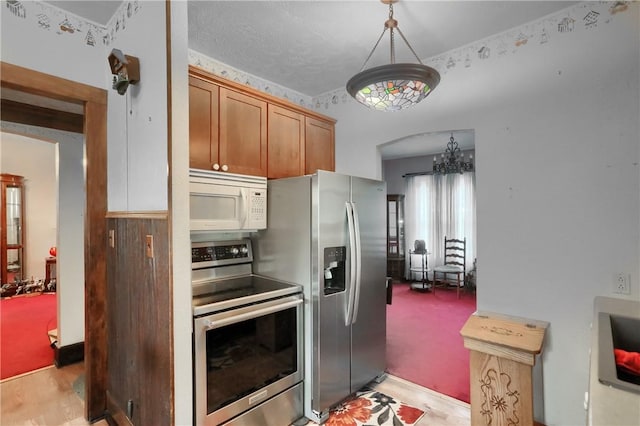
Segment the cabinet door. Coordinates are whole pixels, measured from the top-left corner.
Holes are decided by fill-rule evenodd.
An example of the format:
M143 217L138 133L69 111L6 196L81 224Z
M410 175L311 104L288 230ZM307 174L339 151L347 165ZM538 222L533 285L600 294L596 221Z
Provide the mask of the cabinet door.
M206 169L211 170L214 163L218 163L219 138L218 129L218 102L219 86L196 78L190 77L189 96L189 163L192 168Z
M279 178L305 175L305 118L302 114L277 106L269 104L268 109L268 178Z
M220 87L220 123L219 156L221 167L227 166L229 172L262 176L267 176L267 102L226 88Z
M334 140L334 124L308 117L306 117L305 126L305 174L311 174L318 170L334 171L335 167Z

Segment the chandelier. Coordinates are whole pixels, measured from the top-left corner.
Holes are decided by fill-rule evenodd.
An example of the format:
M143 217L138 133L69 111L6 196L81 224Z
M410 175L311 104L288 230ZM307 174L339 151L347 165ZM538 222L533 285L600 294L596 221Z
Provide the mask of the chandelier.
M469 161L465 161L464 154L460 149L457 142L455 141L452 133L445 152L441 154L441 161L438 163L438 157L434 155L433 162L433 174L444 174L469 172L474 170L473 159L472 155L469 156Z
M397 22L393 17L393 4L399 0L379 0L383 3L389 5L389 17L385 23L383 31L364 63L360 72L352 77L347 83L346 88L349 94L359 102L372 109L382 111L396 111L410 107L418 103L428 95L438 85L440 78L438 71L423 64L399 28ZM375 67L362 71L368 62L387 30L390 34L390 64ZM394 34L396 30L418 61L418 63L395 63L395 55Z

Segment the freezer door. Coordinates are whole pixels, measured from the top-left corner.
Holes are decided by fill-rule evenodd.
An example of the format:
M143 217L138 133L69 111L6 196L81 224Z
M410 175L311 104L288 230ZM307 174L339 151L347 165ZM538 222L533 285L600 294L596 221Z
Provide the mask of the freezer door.
M312 282L312 327L313 339L311 347L312 353L312 392L313 396L312 407L315 412L324 412L350 394L350 327L346 324L347 304L351 283L349 278L351 265L347 217L347 204L350 192L350 177L343 175L319 171L312 181ZM345 291L324 292L325 269L331 265L325 265L325 248L346 247L345 276Z
M360 229L360 245L361 267L359 298L357 304L355 321L352 326L351 335L351 392L355 392L376 377L384 373L386 366L386 235L386 186L385 182L353 177L352 182L352 193L351 198L357 212Z

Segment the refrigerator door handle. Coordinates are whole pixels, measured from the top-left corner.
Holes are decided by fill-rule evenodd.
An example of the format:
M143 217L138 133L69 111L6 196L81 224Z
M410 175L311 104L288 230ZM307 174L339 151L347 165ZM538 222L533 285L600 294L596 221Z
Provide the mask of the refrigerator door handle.
M351 203L347 201L346 204L346 209L350 247L350 254L349 258L350 270L348 287L347 308L347 312L345 320L345 326L348 326L352 324L352 320L354 307L357 269L356 268L357 249L356 244L356 235L354 225L353 208Z
M357 319L360 297L361 289L361 259L362 261L361 253L362 249L361 244L360 231L359 218L356 204L352 202L352 209L354 221L354 225L356 249L356 281L355 288L354 305L352 317L351 324L355 323Z

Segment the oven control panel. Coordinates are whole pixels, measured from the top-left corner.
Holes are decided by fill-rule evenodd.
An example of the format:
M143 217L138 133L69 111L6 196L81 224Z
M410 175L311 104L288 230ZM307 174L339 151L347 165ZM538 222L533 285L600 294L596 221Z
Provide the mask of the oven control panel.
M191 254L192 260L192 268L219 266L252 262L253 259L250 239L244 240L225 241L207 242L197 242L192 243L192 250Z

